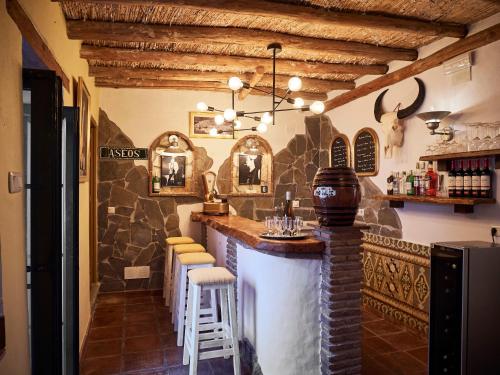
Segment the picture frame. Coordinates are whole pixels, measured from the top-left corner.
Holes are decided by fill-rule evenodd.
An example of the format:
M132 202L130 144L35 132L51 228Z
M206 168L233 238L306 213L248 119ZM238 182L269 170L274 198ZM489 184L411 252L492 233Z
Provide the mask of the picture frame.
M214 118L221 113L213 112L189 112L189 138L201 138L224 139L233 139L233 130L231 122L226 122L221 125L216 125ZM223 130L223 132L219 134L215 137L209 134L210 129L215 127L219 130Z
M186 176L185 172L186 168L186 155L182 154L166 154L161 155L161 170L160 187L169 187L173 188L177 187L184 188L186 185Z
M79 109L79 181L84 182L88 180L89 160L89 147L90 140L89 136L90 130L90 117L91 99L89 91L82 77L78 77L78 82L77 105Z

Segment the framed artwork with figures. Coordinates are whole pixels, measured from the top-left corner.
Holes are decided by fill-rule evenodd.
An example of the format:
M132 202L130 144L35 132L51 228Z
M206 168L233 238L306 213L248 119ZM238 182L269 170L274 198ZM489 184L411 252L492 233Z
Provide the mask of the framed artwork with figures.
M169 187L185 187L185 179L186 155L166 154L161 156L161 171L160 186Z
M79 181L84 182L88 180L89 149L90 114L90 95L82 77L79 77L78 84L77 105L79 109L79 135L80 133L79 142Z
M233 131L231 122L225 122L221 125L216 125L214 118L219 113L211 112L189 112L189 138L198 138L229 139L233 138ZM221 132L215 138L209 134L211 128L216 128Z

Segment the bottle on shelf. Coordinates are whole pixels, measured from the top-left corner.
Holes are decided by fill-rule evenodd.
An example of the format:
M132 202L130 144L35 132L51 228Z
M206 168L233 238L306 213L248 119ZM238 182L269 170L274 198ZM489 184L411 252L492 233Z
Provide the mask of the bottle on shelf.
M399 187L399 181L400 177L399 176L399 172L396 172L395 175L393 182L393 193L394 195L398 195L400 194Z
M425 179L426 195L431 196L436 196L437 192L438 179L438 175L433 169L433 163L432 161L428 163L428 170L427 170Z
M472 170L470 166L470 160L466 160L465 163L465 167L463 177L463 196L466 197L471 197L472 195Z
M420 163L420 181L419 186L420 190L419 195L425 196L426 194L426 183L425 185L426 177L426 169L425 162L421 162L423 163Z
M455 196L458 197L463 197L464 189L464 178L463 161L458 161L458 170L456 171L455 184Z
M483 162L483 167L481 170L480 185L481 183L481 195L480 193L481 198L491 198L492 196L492 173L490 169L489 168L489 159L485 158Z
M477 198L481 196L481 170L479 164L479 160L473 160L472 163L472 175L471 182L472 180L471 189L471 195L473 198Z
M158 175L157 174L153 174L152 181L152 189L153 193L159 193L160 191L160 179Z
M285 196L285 202L283 214L284 217L294 218L293 207L292 195L291 191L286 191Z
M406 195L406 180L407 178L406 171L403 171L400 178L399 183L399 194L404 195Z
M387 195L393 195L393 188L394 172L391 172L391 173L387 179Z
M406 179L406 194L409 195L415 195L414 184L414 179L413 170L410 170L409 174Z
M451 197L456 197L455 186L456 188L456 181L455 183L456 177L455 162L453 159L451 162L451 168L448 173L448 181L447 179L448 185L448 196Z

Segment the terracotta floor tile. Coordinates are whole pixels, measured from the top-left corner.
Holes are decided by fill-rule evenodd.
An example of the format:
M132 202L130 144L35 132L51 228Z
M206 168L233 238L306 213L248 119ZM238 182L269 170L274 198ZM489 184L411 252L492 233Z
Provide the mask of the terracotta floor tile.
M420 374L421 372L426 370L426 366L421 362L416 359L412 356L404 352L395 352L374 357L375 361L380 361L380 363L388 368L397 374L406 375L413 375Z
M96 301L97 304L125 304L126 299L123 293L105 293L103 294L99 294Z
M381 335L392 334L404 331L404 329L398 326L397 326L392 323L385 320L380 320L376 321L372 321L362 325L377 335Z
M205 360L206 361L200 361L198 364L198 368L197 375L224 375L222 374L215 374L212 370L209 363ZM188 375L189 373L189 366L179 366L175 367L172 367L168 369L169 371L169 375Z
M130 297L126 299L126 303L127 305L138 304L153 304L153 300L151 296L136 296L134 297Z
M160 321L159 319L158 323L158 327L160 334L169 334L174 333L174 329L172 323L171 325L170 321L164 320Z
M158 334L158 327L156 323L148 322L146 323L133 324L129 324L124 327L125 329L125 337L143 336L152 335Z
M124 313L120 312L96 312L93 317L92 324L93 327L101 327L108 326L106 327L115 326L121 326L125 323L123 322L124 318Z
M104 357L84 360L81 366L81 375L104 375L119 374L121 369L121 356L113 356L111 357Z
M362 361L362 375L394 375L395 373L373 357L364 355Z
M85 357L86 359L89 358L101 357L121 354L122 348L122 339L116 340L110 340L102 341L88 342L86 346Z
M173 332L166 335L161 335L162 344L162 348L166 349L173 348L177 348L177 335Z
M427 346L425 347L411 350L407 351L408 353L409 354L421 361L422 363L427 364L428 362L428 348Z
M183 347L175 347L177 348L172 348L165 350L165 357L167 362L167 366L170 367L175 367L181 365L182 365L183 355Z
M426 341L419 337L411 333L405 331L405 332L398 333L394 334L390 334L382 336L383 340L387 342L395 347L400 351L408 351L414 349L420 348L427 345L427 341Z
M164 356L162 351L156 351L154 352L146 352L132 353L123 355L123 371L151 370L156 369L163 370L164 362Z
M372 356L376 356L376 355L394 352L399 351L394 346L386 342L379 337L373 336L374 337L364 338L362 342L363 348L364 351Z
M161 341L159 335L152 335L150 336L144 336L128 338L125 340L124 349L124 353L129 353L146 351L150 351L159 350L161 347Z
M132 305L126 305L126 310L125 308L126 313L137 312L141 312L139 313L146 312L153 312L155 311L154 306L153 304L134 304Z
M372 337L376 335L371 331L367 329L364 326L362 329L362 337L365 338Z
M148 313L150 312L142 313L136 312L133 312L129 313L125 313L125 320L126 324L144 323L149 322L151 323L156 321L156 319L154 313Z
M91 328L88 335L87 340L89 342L103 340L107 340L119 338L122 338L123 334L123 327L119 326L114 326L110 327L106 326L105 327Z
M103 303L105 304L96 304L95 311L95 313L110 312L119 312L123 313L125 310L125 305L123 304L109 304Z
M362 310L362 313L363 323L366 323L374 321L383 320L383 318L370 310L365 308L365 309Z

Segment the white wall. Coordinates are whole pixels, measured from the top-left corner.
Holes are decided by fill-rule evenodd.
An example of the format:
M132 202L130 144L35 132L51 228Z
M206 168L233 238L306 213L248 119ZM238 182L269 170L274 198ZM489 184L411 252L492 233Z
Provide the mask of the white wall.
M458 125L465 122L482 121L500 121L500 40L474 51L473 56L472 81L454 85L449 78L444 75L442 67L437 67L416 76L423 80L426 86L426 98L418 113L433 110L447 110L452 112L451 123ZM403 239L410 241L426 244L437 241L452 240L469 240L473 239L490 240L489 231L489 224L500 224L500 210L498 205L476 206L474 214L454 214L452 206L442 206L405 203L405 207L397 210L403 226ZM371 179L382 191L386 191L386 179L391 171L398 171L414 169L419 156L424 155L427 145L436 141L436 136L431 136L424 123L414 115L405 120L406 129L404 145L398 158L384 159L381 152L380 173ZM328 112L334 126L349 137L351 142L356 131L363 127L372 127L378 132L382 147L383 137L380 124L374 119L373 105L381 90ZM402 102L404 107L408 105L415 99L417 92L417 83L411 78L389 87L389 92L384 96L385 111L392 111L398 102ZM419 49L419 58L426 57L454 40L450 38ZM500 21L500 13L471 28L471 34ZM406 63L395 63L390 66L391 72L407 64ZM496 199L500 202L500 189L496 188ZM500 176L500 171L496 171L496 181ZM357 84L370 80L365 78ZM332 92L329 97L335 96Z

